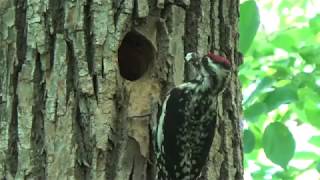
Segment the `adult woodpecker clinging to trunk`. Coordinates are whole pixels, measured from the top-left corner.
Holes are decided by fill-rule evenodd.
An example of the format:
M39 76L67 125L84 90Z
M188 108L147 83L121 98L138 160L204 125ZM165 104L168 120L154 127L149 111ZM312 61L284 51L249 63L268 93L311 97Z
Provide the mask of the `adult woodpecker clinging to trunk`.
M230 62L225 58L221 56L215 55L209 52L206 56L201 57L196 53L188 53L185 58L185 63L192 66L196 71L197 77L172 89L171 89L162 105L160 116L157 125L155 135L155 145L157 164L157 180L195 180L199 177L202 170L206 163L216 128L217 114L217 97L225 88L228 81L231 68Z

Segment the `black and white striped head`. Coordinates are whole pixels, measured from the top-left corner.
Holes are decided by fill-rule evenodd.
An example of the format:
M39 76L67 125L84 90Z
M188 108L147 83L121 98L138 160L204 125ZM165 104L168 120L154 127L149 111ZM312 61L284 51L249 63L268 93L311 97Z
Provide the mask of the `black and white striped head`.
M231 68L231 64L229 60L222 56L216 55L210 52L205 56L201 59L201 67L202 65L201 71L205 70L204 71L206 72L202 72L203 74L208 73L210 77L211 76L218 76L218 78L222 78L222 79L228 76L230 72Z
M197 53L188 53L185 58L186 62L191 64L204 76L218 76L222 78L228 76L229 73L231 69L231 64L229 60L222 56L216 55L210 52L209 53L201 58L200 57Z
M203 80L203 87L204 89L211 88L215 88L216 92L221 92L224 88L226 83L228 82L231 69L231 65L230 61L226 59L227 58L220 56L212 54L214 53L209 52L208 54L202 57L201 57L196 53L188 53L185 58L186 62L186 63L191 65L196 69L197 73L197 79L199 80Z

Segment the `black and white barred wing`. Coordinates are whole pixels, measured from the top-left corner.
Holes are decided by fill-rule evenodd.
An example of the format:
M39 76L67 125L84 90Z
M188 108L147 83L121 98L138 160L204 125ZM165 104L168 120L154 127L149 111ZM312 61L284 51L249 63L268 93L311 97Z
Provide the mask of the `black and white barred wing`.
M169 177L177 177L182 176L177 172L182 172L178 169L182 166L183 159L186 154L184 147L181 143L184 142L183 138L187 139L178 135L181 134L185 134L180 132L184 129L184 121L185 109L186 105L185 98L188 96L185 91L178 88L173 88L170 92L162 106L162 111L159 118L159 124L157 130L156 144L159 174L158 172L158 180L170 180Z

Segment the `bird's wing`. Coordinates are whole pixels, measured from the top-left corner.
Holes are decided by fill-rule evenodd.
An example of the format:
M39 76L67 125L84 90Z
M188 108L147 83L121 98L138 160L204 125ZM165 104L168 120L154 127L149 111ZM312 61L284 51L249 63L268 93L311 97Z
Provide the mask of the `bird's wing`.
M184 154L184 150L182 145L178 144L177 136L176 135L181 133L178 132L183 125L184 121L184 113L186 105L186 97L189 96L185 94L186 92L178 88L173 88L170 92L162 106L162 112L159 119L159 127L157 131L157 146L158 150L161 150L161 154L163 154L162 160L164 164L163 164L166 168L167 173L175 176L175 173L178 172L175 168L179 168L179 162L181 162Z

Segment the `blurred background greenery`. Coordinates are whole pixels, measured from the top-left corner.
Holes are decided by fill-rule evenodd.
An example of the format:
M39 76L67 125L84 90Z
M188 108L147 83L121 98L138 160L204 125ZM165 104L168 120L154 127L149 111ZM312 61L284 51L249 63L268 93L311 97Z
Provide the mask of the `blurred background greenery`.
M243 88L244 125L245 179L250 180L270 179L289 180L320 180L320 174L320 0L247 0L240 3L240 50L244 56L244 62L241 66L239 75Z

